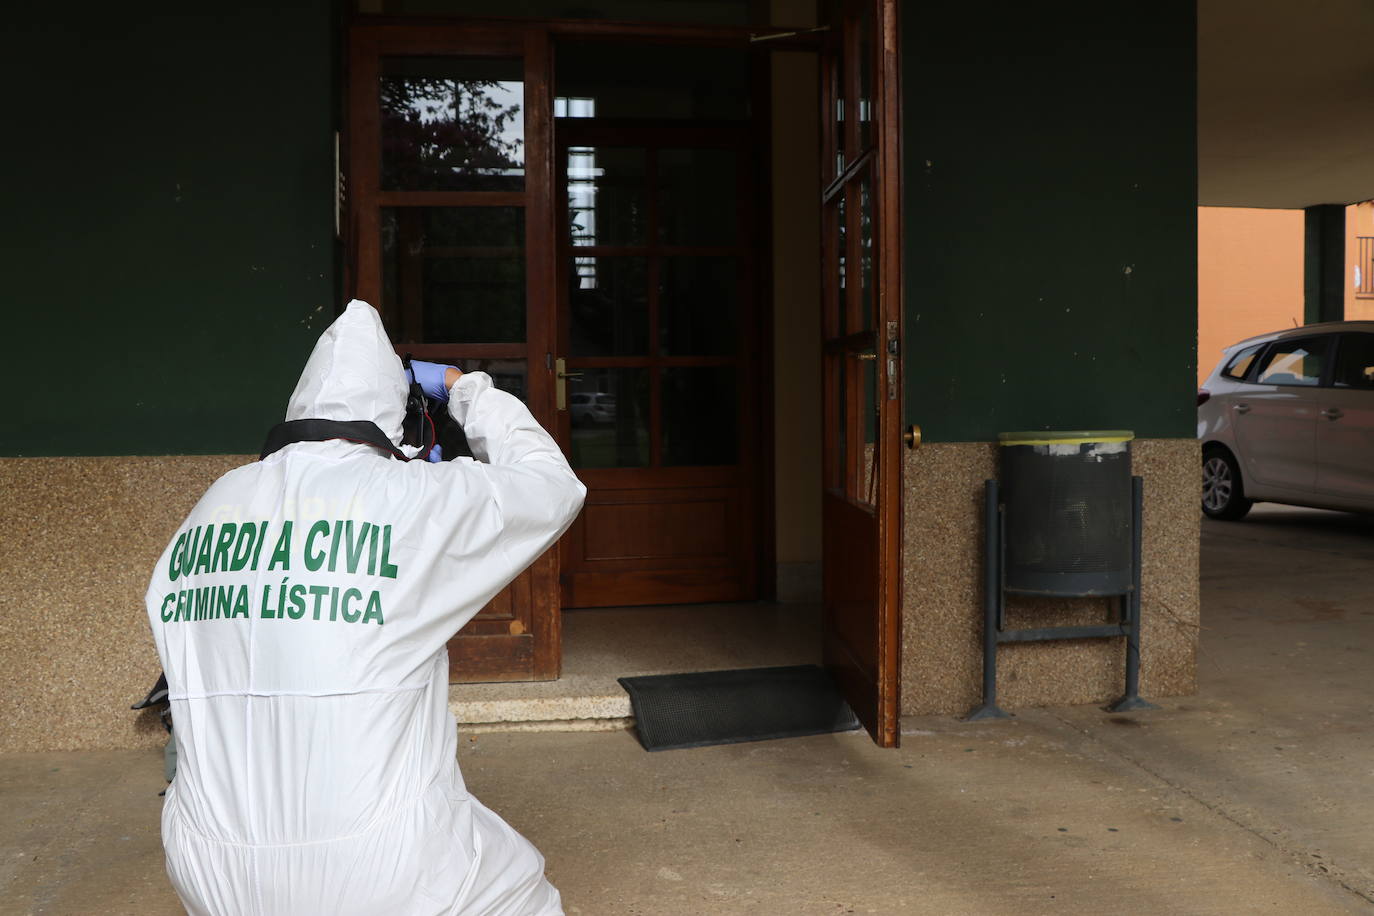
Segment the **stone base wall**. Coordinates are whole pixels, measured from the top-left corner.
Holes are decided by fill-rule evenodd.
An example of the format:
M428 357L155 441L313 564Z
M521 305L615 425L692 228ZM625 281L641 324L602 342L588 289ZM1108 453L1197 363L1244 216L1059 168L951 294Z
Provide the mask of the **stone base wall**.
M176 456L170 457L0 458L0 752L159 746L166 736L155 714L128 710L151 687L160 669L142 601L153 567L173 533L212 481L232 468L255 460L255 456Z
M159 746L165 736L154 714L128 711L151 685L159 669L142 601L152 567L178 525L214 478L253 459L249 456L0 458L0 752ZM995 472L996 446L987 443L931 444L906 455L902 707L904 714L965 714L979 702L981 684L982 552L982 482ZM1194 693L1198 626L1198 446L1192 440L1146 440L1133 443L1134 468L1145 480L1142 694L1150 698ZM1006 708L1110 701L1121 693L1125 657L1122 639L1005 646L1000 651L999 703ZM1103 600L1014 601L1008 609L1015 627L1103 621L1108 608Z
M992 443L927 444L907 455L904 470L904 554L901 713L965 715L981 702L983 594L983 484L997 473L997 446ZM1192 694L1196 689L1196 657L1199 633L1199 446L1194 440L1138 440L1132 443L1133 472L1144 479L1141 695L1149 698ZM1124 683L1124 639L1015 644L999 647L998 704L1004 709L1108 702L1122 695ZM1008 599L1008 627L1048 626L1107 622L1112 611L1106 599Z

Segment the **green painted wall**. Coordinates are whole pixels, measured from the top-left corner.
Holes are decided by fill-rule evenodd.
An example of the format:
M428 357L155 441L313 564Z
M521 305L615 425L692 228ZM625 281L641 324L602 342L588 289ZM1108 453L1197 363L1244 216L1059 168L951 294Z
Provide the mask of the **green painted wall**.
M1003 430L1129 428L1142 437L1195 436L1196 286L1196 89L1195 4L1188 2L963 3L958 0L931 0L902 6L906 390L905 414L932 441L987 441Z
M126 5L88 2L21 4L8 11L0 43L5 68L7 132L0 154L6 188L0 242L6 324L2 374L11 402L0 439L0 455L63 455L257 452L265 429L280 418L305 356L338 299L332 201L337 25L332 2L193 4L157 2Z

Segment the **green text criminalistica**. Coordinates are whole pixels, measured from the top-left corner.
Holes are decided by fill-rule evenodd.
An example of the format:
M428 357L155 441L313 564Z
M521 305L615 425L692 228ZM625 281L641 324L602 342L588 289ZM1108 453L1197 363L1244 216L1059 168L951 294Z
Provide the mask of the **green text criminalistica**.
M390 562L392 526L347 520L319 520L310 525L304 538L302 560L307 571L339 571L395 579L399 568ZM268 521L252 523L227 523L198 526L181 533L173 546L167 565L171 581L204 573L257 571L269 538ZM304 619L384 624L380 592L326 585L291 584L289 574L278 585L264 584L258 616L263 619ZM232 584L186 589L165 595L159 612L166 623L249 617L249 585ZM295 522L282 521L266 566L268 572L290 573Z

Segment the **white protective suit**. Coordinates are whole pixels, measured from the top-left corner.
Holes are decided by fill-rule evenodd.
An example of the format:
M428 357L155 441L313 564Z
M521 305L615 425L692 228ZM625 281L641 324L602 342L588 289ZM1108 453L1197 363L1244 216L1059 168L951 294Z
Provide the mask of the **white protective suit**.
M146 597L149 617L169 686L180 766L164 803L162 831L169 877L187 909L194 914L360 914L510 914L561 914L559 894L543 876L543 859L531 844L467 793L456 763L456 728L448 707L447 640L561 535L575 517L585 493L557 446L517 399L493 387L486 373L465 373L451 390L449 407L480 461L401 462L370 446L341 441L296 443L220 478L204 495L159 560ZM372 420L399 445L407 385L375 309L356 299L319 340L291 398L286 419Z

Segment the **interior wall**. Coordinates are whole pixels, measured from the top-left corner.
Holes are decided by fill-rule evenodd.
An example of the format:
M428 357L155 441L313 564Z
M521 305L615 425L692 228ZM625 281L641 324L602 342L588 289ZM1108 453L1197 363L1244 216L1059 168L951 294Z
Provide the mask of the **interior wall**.
M780 600L819 599L821 538L820 296L819 248L819 90L817 54L808 52L774 52L771 56L772 80L772 138L771 142L773 273L776 549L779 570L778 593ZM814 21L815 3L774 2L773 21L805 23Z
M1250 336L1283 329L1304 321L1304 211L1205 207L1198 209L1198 385L1202 384L1220 360L1222 349Z
M280 419L303 358L338 304L333 201L337 23L332 0L214 5L156 2L128 5L76 0L58 5L26 3L7 9L0 51L8 79L7 118L16 126L0 149L7 190L0 256L6 287L7 338L14 344L0 368L8 390L32 392L11 400L0 455L130 455L256 452L266 427Z

